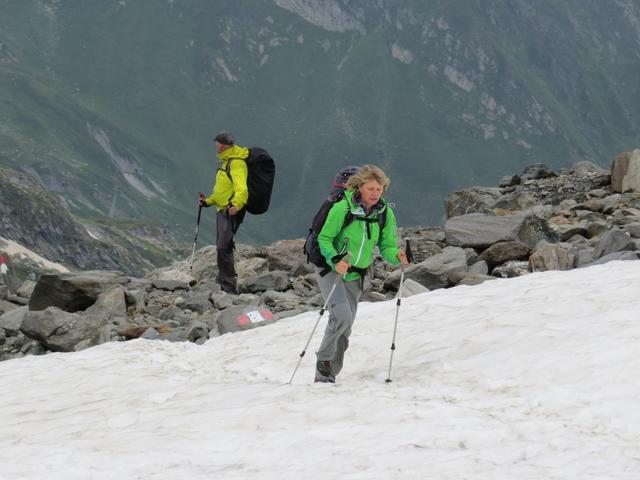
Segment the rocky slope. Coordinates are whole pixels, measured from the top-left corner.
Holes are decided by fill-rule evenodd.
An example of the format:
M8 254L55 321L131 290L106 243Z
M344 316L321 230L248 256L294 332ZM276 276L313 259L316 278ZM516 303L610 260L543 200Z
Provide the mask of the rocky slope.
M53 262L59 262L74 270L97 269L118 269L133 275L140 275L186 253L185 245L174 240L163 225L149 225L142 222L104 218L82 223L71 214L57 196L49 192L38 182L27 174L0 166L0 236L14 241Z
M237 254L240 295L228 295L214 282L217 272L215 247L199 249L192 262L185 260L151 272L142 279L111 271L92 271L44 274L36 282L26 282L18 287L16 280L4 275L0 289L0 359L58 351L75 351L109 341L122 341L139 337L162 340L203 342L212 336L257 327L322 305L314 273L302 254L303 239L279 241L261 248L239 244ZM548 270L567 270L615 260L638 260L640 247L640 149L617 156L608 171L588 162L580 162L567 169L555 171L542 164L530 165L517 175L504 176L499 187L477 187L450 193L446 203L448 218L444 226L402 229L399 236L409 241L415 256L413 264L406 268L402 294L406 296L434 289L473 284ZM400 270L387 265L378 259L369 275L363 301L378 301L394 298L400 286ZM0 252L10 262L10 255Z

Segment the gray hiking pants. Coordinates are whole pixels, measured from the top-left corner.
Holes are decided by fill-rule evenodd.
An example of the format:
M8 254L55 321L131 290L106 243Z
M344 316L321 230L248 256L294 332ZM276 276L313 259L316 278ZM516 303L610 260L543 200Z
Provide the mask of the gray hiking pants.
M223 290L228 291L235 292L237 288L236 279L236 273L234 263L234 251L235 249L234 236L243 220L245 211L242 210L233 216L229 215L226 209L217 212L216 219L217 236L216 234L217 260L219 273L217 280Z
M330 361L332 374L336 376L342 369L344 356L349 344L349 338L357 310L359 299L362 293L363 285L362 279L352 281L339 281L336 286L328 305L330 315L320 347L316 353L318 361ZM319 276L320 269L316 267L316 276L318 284L325 301L335 283L338 273L331 271L323 277Z

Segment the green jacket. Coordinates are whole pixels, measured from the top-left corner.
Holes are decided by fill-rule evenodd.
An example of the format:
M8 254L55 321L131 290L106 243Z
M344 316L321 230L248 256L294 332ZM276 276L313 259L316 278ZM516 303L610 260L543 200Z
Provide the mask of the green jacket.
M348 238L347 252L351 253L349 262L352 266L365 269L374 261L374 247L378 246L381 254L385 260L397 266L400 262L397 256L400 250L397 245L396 218L392 210L382 198L379 207L374 209L366 218L377 219L378 215L386 209L386 222L381 232L378 221L369 223L370 239L367 230L367 222L358 220L358 217L365 218L364 207L354 202L354 191L346 191L343 199L332 206L323 227L318 236L318 243L322 254L330 266L335 270L335 266L332 260L341 251L347 238ZM349 210L355 218L350 224L343 228L345 219ZM357 272L350 272L344 278L349 281L361 278Z
M248 171L246 162L244 160L249 156L249 149L244 147L234 145L217 155L220 161L211 195L206 199L207 205L215 205L217 210L221 211L231 205L235 206L239 210L244 207L248 199L248 192L247 183ZM231 178L227 175L227 169L229 163Z

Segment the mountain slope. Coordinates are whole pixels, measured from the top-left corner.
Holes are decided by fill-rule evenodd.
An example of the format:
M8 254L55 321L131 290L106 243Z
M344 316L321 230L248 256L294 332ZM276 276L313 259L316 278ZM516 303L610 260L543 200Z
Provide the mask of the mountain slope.
M240 240L253 243L303 235L312 212L329 187L329 179L339 166L352 163L377 163L387 170L393 181L388 197L398 203L399 219L403 225L440 223L444 195L454 189L475 184L494 185L503 174L517 173L528 163L544 162L555 168L586 158L604 166L618 152L637 147L639 88L640 5L632 0L541 2L484 0L393 1L331 0L319 3L311 0L165 1L122 1L4 0L0 5L0 163L32 173L49 189L67 199L68 207L77 215L167 219L176 233L188 241L193 225L196 193L210 189L215 167L211 138L220 128L235 131L239 143L266 147L279 163L272 210L265 216L248 218L240 232ZM206 216L203 237L212 240L212 216Z

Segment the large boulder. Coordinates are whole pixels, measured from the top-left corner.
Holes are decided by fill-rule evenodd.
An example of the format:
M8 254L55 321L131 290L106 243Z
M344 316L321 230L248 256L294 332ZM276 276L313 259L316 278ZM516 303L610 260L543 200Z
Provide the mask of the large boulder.
M281 271L271 271L258 276L240 280L238 283L239 290L244 293L252 293L263 292L269 290L283 291L288 289L290 285L289 278L287 272Z
M263 248L269 270L278 270L293 271L302 263L306 262L306 257L303 252L305 239L294 239L290 240L283 240L277 241Z
M529 267L532 272L555 270L569 270L576 267L578 260L578 254L577 250L574 246L567 244L559 244L543 243L533 252L529 258Z
M634 152L639 152L639 150L635 150L632 152L624 152L618 155L612 160L611 169L611 187L612 191L620 193L625 192L629 185L629 181L628 179L625 185L625 179L629 171L632 156Z
M447 247L440 253L428 258L420 263L411 265L405 269L405 278L412 279L430 290L442 288L457 283L459 274L468 271L467 255L464 249L455 247ZM401 275L401 270L397 269L385 278L384 287L388 290L397 290L399 286ZM458 274L455 278L453 274Z
M12 336L18 335L20 329L28 311L28 306L23 306L12 310L5 313L0 316L0 329L3 329L7 335Z
M624 251L633 251L637 249L635 243L625 232L618 230L609 230L601 236L601 237L593 252L593 258L598 259L612 253Z
M38 341L50 350L61 352L69 352L83 349L97 344L101 328L108 323L107 319L91 315L82 315L78 313L67 312L55 307L49 307L44 310L28 312L21 326L21 330L25 335Z
M522 180L526 181L529 180L536 180L551 177L556 175L549 167L541 163L536 163L538 164L533 164L526 167L525 168L520 176Z
M270 310L264 307L260 308L255 306L239 306L228 308L218 313L216 320L217 320L218 328L220 334L230 333L255 328L276 322L276 318Z
M622 192L640 192L640 149L636 149L631 152L627 171L622 180Z
M67 312L73 312L84 310L94 304L100 293L115 285L126 285L131 279L118 271L86 271L75 273L61 273L43 274L40 278L29 301L29 310L34 311L40 311L50 307L56 307Z
M518 241L532 249L540 240L555 241L558 236L551 231L546 220L531 214L520 213L516 215L497 216L482 214L472 214L459 216L448 219L445 225L445 231L447 242L454 246L483 249L499 242L509 242Z
M472 187L468 189L456 191L449 194L445 200L445 206L447 218L474 213L491 213L497 200L501 199L501 191L499 188L479 187Z
M485 261L490 269L491 269L508 261L515 260L523 260L528 258L530 252L530 248L520 242L514 241L508 241L504 242L499 242L490 246L479 256L479 259Z

